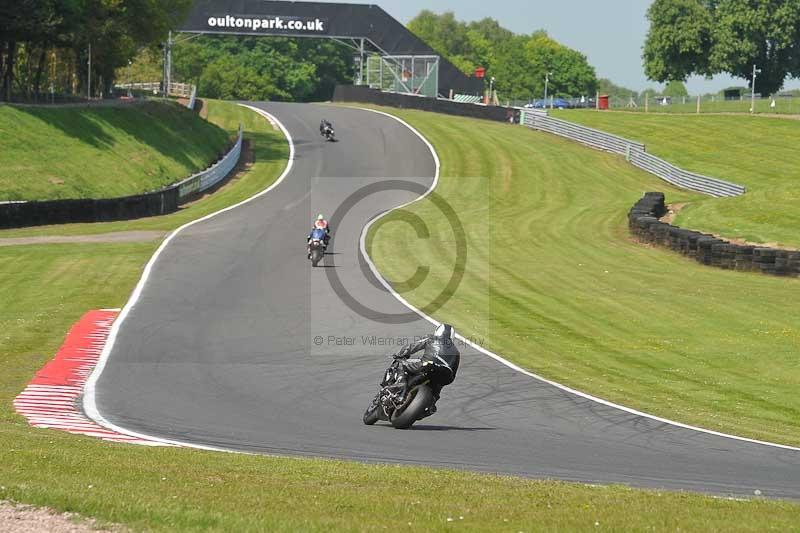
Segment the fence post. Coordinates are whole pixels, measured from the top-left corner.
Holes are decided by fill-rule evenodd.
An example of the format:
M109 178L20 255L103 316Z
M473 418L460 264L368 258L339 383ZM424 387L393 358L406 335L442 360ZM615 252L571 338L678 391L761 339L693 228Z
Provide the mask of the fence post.
M696 113L699 114L700 114L701 104L701 97L699 94L697 97Z
M647 92L645 95L645 113L647 113L649 109L649 95Z
M626 146L626 152L625 157L627 162L630 162L631 158L631 146L632 145L628 144Z
M520 124L523 126L527 125L526 124L526 111L523 107L520 112Z

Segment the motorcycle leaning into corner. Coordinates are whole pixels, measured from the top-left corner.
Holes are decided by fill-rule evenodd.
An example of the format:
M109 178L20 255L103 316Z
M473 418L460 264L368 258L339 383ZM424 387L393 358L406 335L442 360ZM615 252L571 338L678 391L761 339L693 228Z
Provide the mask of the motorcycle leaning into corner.
M320 134L325 137L327 141L332 142L336 142L335 133L334 129L332 124L326 120L323 119L320 124Z
M460 361L460 354L454 343L455 333L451 325L441 324L434 333L404 348L394 356L394 360L385 373L380 385L380 390L363 415L363 422L368 425L372 425L381 420L389 422L396 429L408 429L417 421L436 413L436 403L443 387L454 381ZM408 356L424 349L424 353L421 357L412 359Z

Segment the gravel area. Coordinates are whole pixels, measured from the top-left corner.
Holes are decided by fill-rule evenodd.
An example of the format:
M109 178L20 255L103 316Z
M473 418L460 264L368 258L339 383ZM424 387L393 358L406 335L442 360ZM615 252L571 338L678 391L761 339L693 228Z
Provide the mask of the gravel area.
M12 533L71 533L125 531L116 527L112 529L99 528L94 520L82 518L72 513L60 513L50 510L0 501L0 531Z

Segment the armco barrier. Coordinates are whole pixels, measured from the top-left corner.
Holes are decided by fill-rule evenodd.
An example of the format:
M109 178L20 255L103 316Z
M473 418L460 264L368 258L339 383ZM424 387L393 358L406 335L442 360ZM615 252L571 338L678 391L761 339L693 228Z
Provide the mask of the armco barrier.
M658 220L667 212L664 193L648 192L632 208L628 215L630 232L642 242L668 248L694 259L702 264L740 271L753 271L782 276L800 276L800 251L791 251L774 248L735 244L715 236L677 227Z
M242 127L240 126L237 140L231 150L219 161L209 168L178 183L157 191L127 197L108 199L85 199L18 202L0 202L0 229L4 229L43 225L91 222L106 222L164 215L178 210L179 205L220 183L237 164L241 156L242 140Z
M725 197L738 196L746 192L746 188L740 185L690 172L679 168L657 157L647 153L645 144L549 116L545 112L526 110L522 112L521 123L528 127L561 136L595 148L623 155L632 164L676 186L717 197Z
M174 185L179 191L179 202L183 203L189 199L215 186L225 178L233 169L239 161L241 154L243 135L242 127L240 124L237 140L233 147L226 156L207 169L191 176Z
M520 115L520 109L495 106L487 106L478 104L462 103L451 100L424 97L405 94L384 92L363 86L336 85L333 101L347 103L369 103L392 107L414 109L452 115L504 122L519 123Z

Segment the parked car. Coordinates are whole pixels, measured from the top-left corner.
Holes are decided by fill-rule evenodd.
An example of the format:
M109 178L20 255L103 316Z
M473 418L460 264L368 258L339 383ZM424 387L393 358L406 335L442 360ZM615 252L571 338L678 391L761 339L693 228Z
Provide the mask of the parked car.
M534 102L530 103L525 106L527 108L535 108L542 109L547 108L568 109L573 107L572 103L562 98L556 98L552 99L548 98L546 102L544 99L537 100Z

